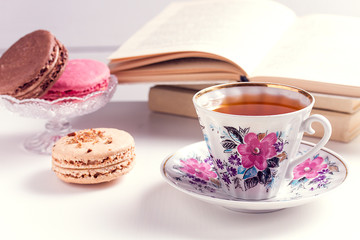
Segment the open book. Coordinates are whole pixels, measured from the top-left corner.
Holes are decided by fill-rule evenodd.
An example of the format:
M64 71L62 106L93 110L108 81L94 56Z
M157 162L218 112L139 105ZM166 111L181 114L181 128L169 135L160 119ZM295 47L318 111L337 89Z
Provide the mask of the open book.
M172 3L157 16L143 27L110 56L109 66L112 74L116 75L120 82L182 82L186 81L199 82L217 82L240 81L242 76L246 76L250 81L263 81L272 77L271 81L297 86L315 92L360 97L360 69L358 61L360 54L360 18L328 15L313 15L298 17L288 8L279 3L268 0L238 0L216 1L208 0L204 1L189 1Z

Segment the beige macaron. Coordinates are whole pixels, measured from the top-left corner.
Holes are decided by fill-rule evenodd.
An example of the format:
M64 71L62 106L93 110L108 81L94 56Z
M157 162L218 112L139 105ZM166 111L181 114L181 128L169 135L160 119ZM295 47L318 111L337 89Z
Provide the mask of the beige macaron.
M54 145L52 152L52 169L59 178L64 181L69 183L88 184L92 184L111 181L127 173L132 169L135 157L135 145L133 137L125 131L112 128L98 128L94 129L86 129L71 133L59 139Z

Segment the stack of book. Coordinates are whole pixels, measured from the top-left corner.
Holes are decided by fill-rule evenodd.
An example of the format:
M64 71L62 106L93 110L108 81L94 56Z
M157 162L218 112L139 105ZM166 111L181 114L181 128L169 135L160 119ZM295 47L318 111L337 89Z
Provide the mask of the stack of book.
M331 123L333 130L331 138L333 140L344 142L348 142L360 134L360 98L348 97L316 93L312 93L315 98L315 105L311 114L320 114L326 117ZM188 117L197 118L194 106L192 100L193 95L200 89L206 87L206 85L156 85L150 89L149 96L149 108L153 111L177 115ZM311 136L320 137L323 135L323 130L321 125L315 122L312 127L313 127L316 133Z
M116 75L121 83L152 82L159 85L152 87L149 94L149 105L151 110L185 116L195 117L195 113L191 100L193 93L206 86L220 83L247 80L251 82L272 82L296 86L312 92L317 100L313 113L320 113L329 119L333 127L332 139L346 142L352 139L360 133L360 67L357 59L360 54L360 18L330 15L313 15L298 17L289 9L281 4L270 0L242 0L214 1L192 1L172 3L142 28L110 56L109 66L112 74ZM321 135L322 128L316 134Z

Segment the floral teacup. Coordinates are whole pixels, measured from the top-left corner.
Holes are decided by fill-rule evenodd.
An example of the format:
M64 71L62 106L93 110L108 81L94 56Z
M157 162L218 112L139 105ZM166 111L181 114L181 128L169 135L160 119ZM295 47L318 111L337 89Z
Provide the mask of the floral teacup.
M316 162L309 162L305 160L315 155L324 146L331 136L331 125L326 118L318 114L309 116L314 103L314 97L304 90L289 86L267 83L232 83L209 87L195 94L193 100L206 143L216 171L224 190L233 197L250 200L260 200L274 197L277 193L284 178L292 178L293 175L316 174L322 167ZM258 108L268 110L267 105L287 105L295 108L285 112L269 112L264 113L259 110L258 114L250 113L234 113L217 111L223 106L238 105L242 108L247 104L248 99L255 100ZM324 134L321 140L308 152L301 156L295 158L304 132L315 133L310 124L315 121L321 123L324 128ZM294 169L298 164L302 164L298 168Z

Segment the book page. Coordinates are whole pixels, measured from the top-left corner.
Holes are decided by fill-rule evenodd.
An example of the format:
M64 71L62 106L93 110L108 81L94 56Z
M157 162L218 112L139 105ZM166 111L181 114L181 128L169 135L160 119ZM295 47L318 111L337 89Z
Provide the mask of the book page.
M286 7L278 3L267 0L237 0L215 1L202 1L176 2L170 5L160 14L141 29L126 42L115 52L110 57L111 60L122 58L126 59L135 56L139 56L155 54L162 54L168 52L179 52L184 51L207 52L224 57L235 63L247 72L252 71L255 67L293 22L296 18L294 13Z
M239 76L239 70L233 65L229 63L222 61L213 59L203 58L182 58L180 59L175 59L159 63L151 64L143 67L131 69L132 70L126 71L126 70L121 72L122 75L135 75L137 76L150 75L179 74L192 73L220 73L222 72L226 73L231 72ZM161 63L161 67L157 66Z
M188 73L166 74L165 73L161 74L154 75L150 74L143 75L137 74L136 75L126 72L121 71L113 74L123 83L129 83L152 82L160 82L164 84L177 84L186 82L190 82L193 84L204 83L225 83L233 81L239 81L239 76L237 73L225 72L206 72Z
M224 58L220 56L207 53L199 52L182 52L176 52L145 56L145 55L140 58L131 58L124 60L123 58L121 61L115 60L109 63L109 66L113 72L130 70L133 70L144 67L144 68L150 65L152 66L157 65L156 67L160 69L164 66L158 66L163 63L165 66L167 61L171 61L182 60L184 63L186 59L197 57L195 58L203 59L205 63L210 61L217 62L221 61L225 64L232 65L232 68L236 70L240 75L241 68L235 65L230 63ZM189 61L192 62L194 61Z
M310 80L307 84L313 84L307 89L317 89L319 84L323 87L342 88L347 92L346 87L350 86L355 91L351 95L360 97L360 82L359 78L360 74L359 60L360 54L360 18L328 15L312 15L299 18L293 26L269 53L255 71L250 75L255 76L269 76ZM324 92L330 93L332 89L318 89ZM337 93L347 95L345 91ZM322 83L332 83L326 85ZM294 85L298 83L294 81Z

